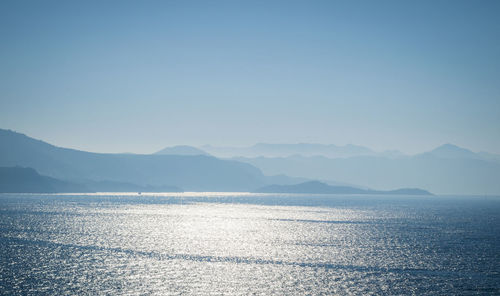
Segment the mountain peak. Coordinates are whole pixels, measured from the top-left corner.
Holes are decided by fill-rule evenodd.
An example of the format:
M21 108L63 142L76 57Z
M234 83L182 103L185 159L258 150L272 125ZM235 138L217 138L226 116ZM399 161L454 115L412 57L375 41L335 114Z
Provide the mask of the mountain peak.
M447 143L440 146L429 152L431 154L435 156L446 158L464 158L462 157L469 158L477 158L477 154L469 150L450 143Z
M195 147L184 145L176 145L178 146L167 147L153 154L162 155L209 155L208 153L202 150Z
M332 186L319 181L309 181L293 185L270 185L257 189L256 192L267 193L289 193L312 194L378 194L423 195L432 195L429 191L416 188L405 188L387 191L380 191L367 189L363 189L347 186Z

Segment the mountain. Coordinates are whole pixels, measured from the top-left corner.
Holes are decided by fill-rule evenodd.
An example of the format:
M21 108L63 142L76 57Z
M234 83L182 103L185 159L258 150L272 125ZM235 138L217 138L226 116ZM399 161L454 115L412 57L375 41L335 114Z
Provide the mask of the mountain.
M88 188L83 185L63 181L53 178L41 175L32 168L14 167L0 167L0 192L5 193L46 193L69 192L89 192Z
M300 156L279 157L233 158L236 160L249 163L261 169L264 174L270 175L285 174L289 176L298 176L315 180L331 180L351 184L361 184L370 188L384 189L413 187L426 189L438 194L500 195L500 162L490 155L486 157L481 153L477 153L452 145L445 145L428 152L412 156L386 157L377 155L373 156L360 156L345 158L329 158L321 156L308 157Z
M330 185L361 184L367 187L359 189L373 188L384 190L395 188L422 188L438 194L500 195L500 157L493 154L477 153L449 144L441 146L428 152L411 156L384 156L379 154L337 158L295 155L284 157L242 157L231 159L219 159L208 155L116 154L93 153L71 149L57 147L16 132L0 129L0 166L7 167L21 166L35 169L39 174L66 182L85 185L88 190L107 191L120 191L129 188L133 191L155 191L160 188L170 191L249 191L271 184L290 185L313 180L336 180ZM284 147L274 147L281 152Z
M426 154L430 154L437 157L442 158L461 158L482 159L481 155L475 153L467 149L462 148L455 145L451 144L448 143L440 146L429 152L426 152Z
M309 143L287 144L277 144L259 143L249 147L217 147L208 145L202 146L203 150L218 157L232 158L233 157L285 157L294 155L309 156L322 156L334 158L339 158L363 155L373 155L377 153L363 146L351 145L340 146Z
M209 155L208 153L202 150L195 147L184 145L177 145L179 146L167 147L153 154L162 155Z
M93 153L71 149L57 147L44 142L13 131L0 129L0 165L9 167L16 166L30 167L36 170L41 174L54 178L79 183L96 182L100 181L130 183L142 186L176 186L188 191L248 191L268 184L265 177L260 170L251 165L232 160L223 160L204 155L154 155Z
M95 192L182 192L181 188L174 186L166 186L138 185L133 183L125 182L101 181L88 181L82 184L90 191Z
M136 184L123 182L101 181L88 181L84 183L77 183L64 181L46 176L41 175L35 170L31 168L15 167L0 167L0 192L7 193L59 193L70 192L74 193L89 192L181 192L179 188L172 186L141 186Z
M385 191L367 190L358 188L343 186L331 186L321 182L315 181L311 181L293 185L269 185L256 190L255 192L262 193L291 193L314 194L369 194L414 195L433 195L429 192L421 189L411 188L406 188L395 190Z

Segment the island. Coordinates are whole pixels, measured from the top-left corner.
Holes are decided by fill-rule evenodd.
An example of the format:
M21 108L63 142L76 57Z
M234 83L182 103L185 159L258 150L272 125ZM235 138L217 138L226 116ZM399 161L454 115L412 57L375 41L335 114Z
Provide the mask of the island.
M434 195L426 190L415 188L404 188L386 191L366 189L346 186L332 186L322 182L316 181L310 181L292 185L270 185L262 187L254 191L256 193L289 193L312 194L379 194L402 195Z

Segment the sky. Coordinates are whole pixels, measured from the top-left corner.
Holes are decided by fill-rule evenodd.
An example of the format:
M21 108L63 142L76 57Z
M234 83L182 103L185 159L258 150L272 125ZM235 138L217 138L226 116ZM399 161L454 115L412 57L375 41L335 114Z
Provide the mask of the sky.
M185 145L247 146L258 142L279 143L309 142L340 145L349 144L363 145L379 151L396 149L406 153L416 153L432 149L444 143L451 143L477 151L500 152L500 1L257 1L4 1L0 2L0 128L14 130L59 146L97 152L119 152L152 153L166 146Z

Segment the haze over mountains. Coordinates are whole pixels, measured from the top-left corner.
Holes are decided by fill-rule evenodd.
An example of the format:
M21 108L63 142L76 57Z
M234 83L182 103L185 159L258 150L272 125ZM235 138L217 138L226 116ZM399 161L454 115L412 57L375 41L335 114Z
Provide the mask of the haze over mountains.
M113 184L118 188L125 183L143 187L144 186L163 187L175 186L188 191L248 191L267 184L266 178L260 170L251 165L233 160L222 160L214 157L201 155L150 155L93 153L57 147L12 131L0 130L0 166L7 167L21 166L35 169L38 173L57 179L85 184L93 184L97 182L105 182Z
M201 149L219 157L225 157L243 162L249 163L262 170L263 174L274 175L281 174L315 180L321 180L331 185L352 185L356 187L375 188L381 190L391 190L395 188L409 188L416 187L425 189L437 194L456 194L491 195L500 194L500 155L483 152L476 153L452 144L445 144L430 151L414 155L405 155L398 151L376 152L366 147L351 145L342 146L315 144L267 144L261 143L248 147L217 147L205 145Z
M332 145L306 143L290 144L277 144L259 143L249 147L220 147L208 145L202 146L201 149L217 157L227 158L234 157L257 157L261 156L270 157L283 157L295 155L310 156L315 156L320 155L333 158L357 156L362 155L374 155L377 153L363 146L351 145L339 146L331 144Z
M202 150L191 146L183 145L177 145L179 146L167 147L153 154L160 155L209 155L209 154Z
M69 192L85 192L89 191L87 187L80 184L76 184L41 175L38 172L31 168L13 167L0 167L0 192L17 193L46 193Z
M322 194L369 194L402 195L433 195L427 191L419 189L414 189L410 188L386 191L381 191L357 188L346 186L333 186L317 181L310 181L292 185L271 185L260 188L255 191L259 193L299 193Z
M389 190L393 188L410 187L424 188L436 194L470 194L475 195L492 194L500 194L500 162L491 154L476 153L450 144L446 144L431 151L411 156L388 157L380 155L357 156L346 158L329 158L322 156L303 156L299 155L284 157L260 157L252 158L238 157L234 159L252 164L259 168L266 174L286 174L290 176L300 176L313 179L330 180L355 184L361 184L370 188Z
M295 185L314 180L326 182L325 186L335 186L335 191L345 187L378 192L406 188L421 188L439 194L500 194L500 156L488 153L477 153L449 144L443 145L431 151L411 156L395 152L378 153L361 146L350 145L342 146L315 144L257 144L251 147L229 148L220 148L209 146L209 151L199 148L187 146L168 147L151 155L94 153L57 147L16 132L0 129L0 167L24 167L33 169L44 178L54 178L58 181L74 185L81 190L100 191L251 191L271 185L282 186ZM315 190L334 190L314 183L319 186ZM300 187L273 187L289 190ZM26 175L33 176L33 171L24 171ZM214 157L209 154L217 156L226 155L226 159Z
M309 180L304 178L295 178L282 175L266 176L257 168L249 164L232 160L219 159L205 154L194 148L183 146L165 149L154 155L94 153L58 147L13 131L0 129L0 165L3 171L4 189L18 191L6 185L22 182L29 185L25 188L25 192L33 192L35 187L42 192L79 191L183 191L250 191L269 184L295 184Z

